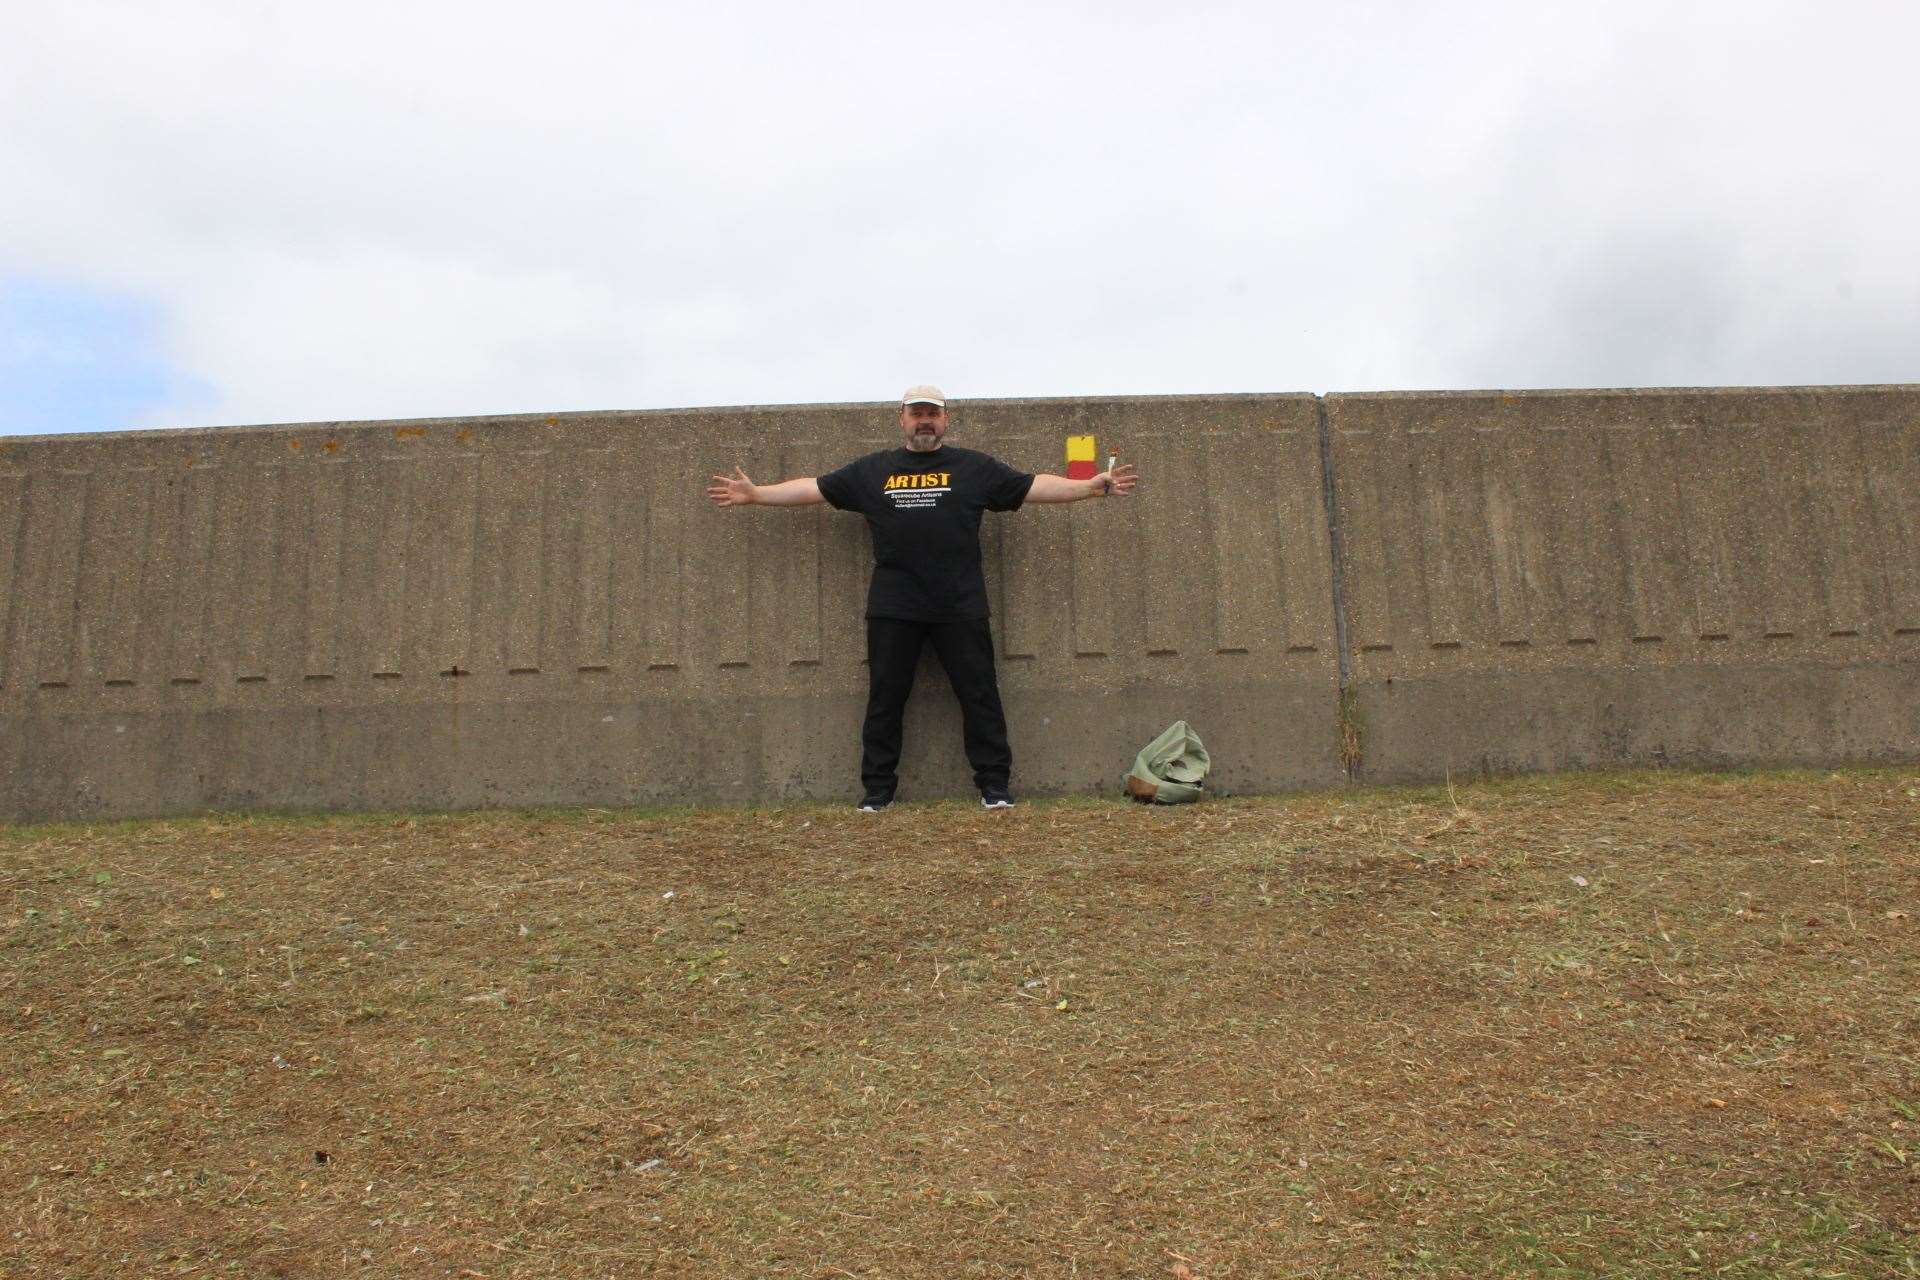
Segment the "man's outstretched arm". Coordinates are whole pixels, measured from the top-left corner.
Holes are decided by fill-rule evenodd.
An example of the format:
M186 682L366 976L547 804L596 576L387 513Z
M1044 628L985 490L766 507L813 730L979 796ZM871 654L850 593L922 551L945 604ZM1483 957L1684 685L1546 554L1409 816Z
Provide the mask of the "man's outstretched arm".
M1053 474L1036 474L1024 501L1030 503L1066 503L1094 497L1125 496L1132 492L1137 482L1132 464L1122 464L1111 470L1084 480L1071 479Z
M824 501L815 477L801 477L770 485L755 485L737 465L733 477L715 475L707 490L707 497L718 506L758 505L792 506L816 504Z

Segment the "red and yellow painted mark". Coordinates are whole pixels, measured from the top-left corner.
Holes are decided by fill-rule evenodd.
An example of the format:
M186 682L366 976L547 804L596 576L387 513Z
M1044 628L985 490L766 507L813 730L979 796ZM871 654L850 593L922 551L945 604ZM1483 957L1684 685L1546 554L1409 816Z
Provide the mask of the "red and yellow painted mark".
M1065 449L1066 475L1068 479L1090 479L1099 474L1095 436L1091 435L1067 436Z

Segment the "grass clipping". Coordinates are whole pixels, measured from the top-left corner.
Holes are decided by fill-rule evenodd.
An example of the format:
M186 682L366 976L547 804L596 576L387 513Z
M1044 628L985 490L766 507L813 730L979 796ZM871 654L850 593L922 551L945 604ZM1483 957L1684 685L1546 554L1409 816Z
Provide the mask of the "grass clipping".
M1911 770L1763 776L1629 775L1220 801L1174 810L1074 800L993 813L938 803L869 816L840 810L490 813L428 817L244 818L0 830L0 1275L497 1276L1915 1276L1920 1265L1920 779Z

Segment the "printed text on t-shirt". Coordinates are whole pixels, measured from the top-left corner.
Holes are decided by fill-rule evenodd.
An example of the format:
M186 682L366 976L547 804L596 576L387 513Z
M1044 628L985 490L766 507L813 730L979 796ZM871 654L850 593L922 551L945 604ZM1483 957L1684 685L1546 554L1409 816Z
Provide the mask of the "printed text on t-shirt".
M883 490L892 500L895 510L934 507L939 504L940 496L950 491L951 472L927 472L889 475L884 481Z

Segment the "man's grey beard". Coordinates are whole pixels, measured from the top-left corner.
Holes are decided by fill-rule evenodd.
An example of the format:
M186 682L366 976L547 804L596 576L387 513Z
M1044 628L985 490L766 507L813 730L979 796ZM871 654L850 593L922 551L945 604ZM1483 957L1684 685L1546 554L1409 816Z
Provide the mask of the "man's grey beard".
M941 447L942 440L940 436L930 433L924 436L917 431L908 439L908 447L911 452L931 452Z

